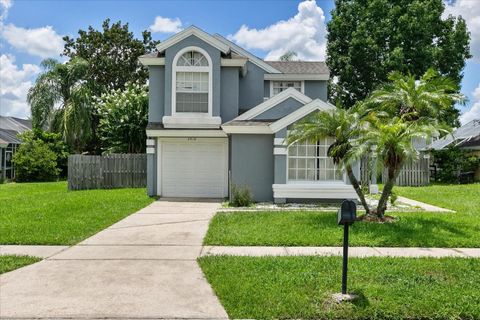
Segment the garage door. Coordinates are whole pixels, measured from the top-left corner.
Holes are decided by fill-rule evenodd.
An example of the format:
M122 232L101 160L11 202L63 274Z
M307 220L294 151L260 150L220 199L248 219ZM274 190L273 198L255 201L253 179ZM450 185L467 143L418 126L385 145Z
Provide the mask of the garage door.
M227 181L227 139L203 138L190 138L188 139L178 139L161 141L160 145L161 169L161 194L165 197L197 197L222 198L228 196Z

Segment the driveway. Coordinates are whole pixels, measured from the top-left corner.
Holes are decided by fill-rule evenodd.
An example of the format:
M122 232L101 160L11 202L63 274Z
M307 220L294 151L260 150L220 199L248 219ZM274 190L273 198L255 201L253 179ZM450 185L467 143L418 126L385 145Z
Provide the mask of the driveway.
M49 258L40 262L0 276L0 318L7 318L161 318L184 318L225 319L227 315L205 278L196 261L202 250L202 240L207 230L209 221L219 206L219 202L186 202L169 200L156 202L80 243Z

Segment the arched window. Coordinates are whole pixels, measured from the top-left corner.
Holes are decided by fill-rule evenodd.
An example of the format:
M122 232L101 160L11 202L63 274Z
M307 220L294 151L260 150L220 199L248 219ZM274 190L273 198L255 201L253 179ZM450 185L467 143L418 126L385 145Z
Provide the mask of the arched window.
M177 114L194 113L211 114L211 90L212 86L211 81L212 65L210 57L203 49L194 47L188 47L180 51L174 58L173 63L172 77L174 90L172 110L172 115Z

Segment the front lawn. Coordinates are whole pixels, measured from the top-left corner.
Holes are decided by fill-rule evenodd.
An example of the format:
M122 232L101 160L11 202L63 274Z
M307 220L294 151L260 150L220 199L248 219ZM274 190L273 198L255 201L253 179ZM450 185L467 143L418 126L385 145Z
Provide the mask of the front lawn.
M351 228L350 245L355 246L429 247L480 247L480 184L473 185L457 185L414 188L396 188L396 192L401 195L457 211L456 213L439 213L417 212L398 213L392 214L399 219L394 223L381 224L362 222L357 222ZM205 245L221 245L244 246L260 245L269 246L342 246L343 230L336 222L336 213L303 211L265 211L258 212L219 213L213 218L204 241Z
M134 189L92 190L80 191L67 191L67 182L56 182L52 183L14 183L0 185L0 244L15 244L24 245L28 244L55 245L73 245L105 228L136 211L151 203L153 199L147 196L144 188Z
M208 280L231 318L246 318L269 319L273 318L334 319L480 319L480 259L463 259L445 258L441 259L383 258L351 258L349 266L349 291L359 295L360 299L354 303L335 304L330 300L331 294L339 292L341 284L341 257L219 257L209 256L198 260Z
M41 260L40 258L28 256L6 255L0 255L0 274L8 272L22 267L39 261Z

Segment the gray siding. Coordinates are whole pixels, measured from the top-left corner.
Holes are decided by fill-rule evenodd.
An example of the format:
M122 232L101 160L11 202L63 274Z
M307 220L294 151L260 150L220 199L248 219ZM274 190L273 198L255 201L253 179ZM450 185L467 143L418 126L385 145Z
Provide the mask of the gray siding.
M157 183L157 155L156 153L154 154L147 154L147 193L150 197L151 196L157 195L157 189L156 191ZM157 150L157 144L155 144L155 150Z
M305 95L306 95L312 99L316 99L319 98L320 100L327 101L327 81L323 81L318 80L314 81L305 81L304 85Z
M272 185L274 180L273 155L273 135L241 135L235 134L231 136L231 146L230 163L231 177L233 185L242 186L248 186L252 193L254 201L273 201L273 194Z
M303 106L304 104L293 98L289 98L284 101L276 105L270 109L262 113L254 118L260 120L274 120L279 119L289 114Z
M165 115L171 115L171 107L172 99L171 95L172 91L172 65L175 55L182 49L189 46L196 46L205 50L211 57L213 66L212 67L212 111L213 116L220 116L220 78L221 58L220 51L202 40L194 36L190 36L166 49L165 54Z
M244 110L250 109L263 102L264 92L264 75L265 71L259 67L249 61L248 61L246 65L247 69L247 73L245 77L240 78L239 85L239 109Z
M270 81L266 80L265 82L264 80L264 98L270 98Z
M238 108L239 102L239 69L232 67L222 67L221 70L221 79L222 87L221 85L220 106L220 114L222 119L222 123L229 121L238 116L239 112Z
M165 70L163 66L149 66L149 109L148 116L149 122L161 122L164 114L164 105L165 89L164 78Z

